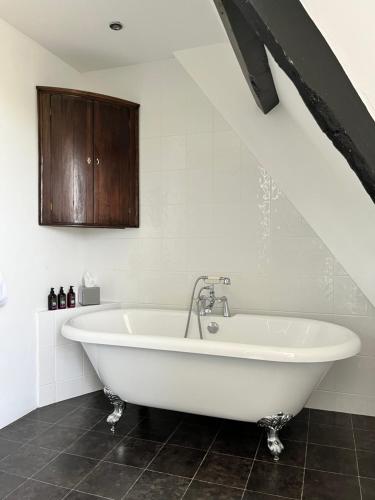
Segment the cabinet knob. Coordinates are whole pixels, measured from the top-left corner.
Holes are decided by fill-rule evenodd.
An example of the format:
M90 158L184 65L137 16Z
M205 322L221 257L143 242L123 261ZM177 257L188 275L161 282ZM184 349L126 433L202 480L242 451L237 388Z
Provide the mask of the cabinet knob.
M99 158L96 158L96 166L99 166L100 165L100 161Z
M91 165L92 159L91 161L91 157L88 157L87 160L87 164L90 165Z

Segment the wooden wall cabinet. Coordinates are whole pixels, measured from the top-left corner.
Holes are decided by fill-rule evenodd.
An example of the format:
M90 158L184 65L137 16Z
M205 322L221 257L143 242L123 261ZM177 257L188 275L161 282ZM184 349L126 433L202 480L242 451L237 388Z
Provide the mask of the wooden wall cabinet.
M92 93L73 90L48 87L37 87L38 101L39 147L39 225L121 228L139 226L138 117L139 105L128 101Z

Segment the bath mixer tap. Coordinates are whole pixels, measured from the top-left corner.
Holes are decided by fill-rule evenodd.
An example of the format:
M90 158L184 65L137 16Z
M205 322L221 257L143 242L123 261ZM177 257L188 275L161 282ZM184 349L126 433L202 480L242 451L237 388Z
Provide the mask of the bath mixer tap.
M223 304L223 317L230 317L230 313L227 296L217 297L216 298L214 286L213 284L207 286L202 287L198 295L197 302L197 312L202 316L209 314L211 314L214 307L216 303ZM204 296L203 292L204 290L208 290L209 294ZM230 282L225 284L231 283Z
M223 317L230 317L230 312L227 299L225 296L216 298L214 286L216 284L221 284L230 285L231 281L229 277L201 276L196 279L194 284L190 302L189 310L185 332L184 338L187 338L194 301L197 306L197 312L198 324L200 339L203 339L202 329L200 317L211 313L215 303L223 303ZM199 291L197 297L195 297L195 293L197 286L200 281L204 281L205 285ZM210 292L208 295L202 293L206 290Z

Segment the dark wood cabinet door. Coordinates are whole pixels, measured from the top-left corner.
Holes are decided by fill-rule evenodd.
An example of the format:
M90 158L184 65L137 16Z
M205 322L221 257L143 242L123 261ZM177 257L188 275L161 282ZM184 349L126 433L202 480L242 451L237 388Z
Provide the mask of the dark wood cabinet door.
M50 96L50 101L51 185L51 224L92 224L94 219L93 205L93 105L91 101L78 97L58 94Z
M49 87L38 87L39 161L39 224L44 225L90 227L105 227L122 228L139 226L138 118L139 105L122 99L78 90Z
M101 226L126 226L128 221L128 209L129 205L128 192L129 187L127 183L130 175L130 114L128 108L114 103L100 102L94 102L94 109L94 224Z

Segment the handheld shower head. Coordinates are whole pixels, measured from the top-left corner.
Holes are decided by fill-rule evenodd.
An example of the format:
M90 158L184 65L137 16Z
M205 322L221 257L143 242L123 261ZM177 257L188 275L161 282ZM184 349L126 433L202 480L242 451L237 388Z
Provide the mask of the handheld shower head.
M208 276L207 275L204 279L205 283L208 284L222 284L229 285L232 283L229 277Z

